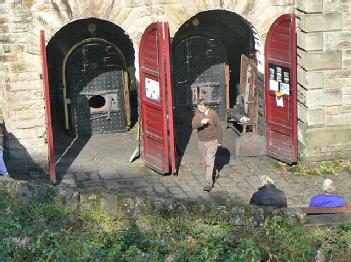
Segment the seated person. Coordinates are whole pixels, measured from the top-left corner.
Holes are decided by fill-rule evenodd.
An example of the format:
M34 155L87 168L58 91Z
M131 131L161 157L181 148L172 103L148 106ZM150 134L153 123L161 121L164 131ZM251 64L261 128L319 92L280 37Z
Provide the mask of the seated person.
M4 146L0 145L0 176L7 176L9 175L6 168L3 157L3 147Z
M335 190L334 184L332 180L330 179L325 179L323 185L323 190L324 194L320 194L316 196L312 197L309 207L322 207L331 208L342 207L346 206L346 203L343 197L333 194Z
M259 182L259 187L258 191L253 194L250 201L250 204L252 204L260 206L268 206L279 207L279 208L283 207L287 207L287 200L285 195L283 191L280 190L275 187L274 182L269 176L264 175L260 177Z

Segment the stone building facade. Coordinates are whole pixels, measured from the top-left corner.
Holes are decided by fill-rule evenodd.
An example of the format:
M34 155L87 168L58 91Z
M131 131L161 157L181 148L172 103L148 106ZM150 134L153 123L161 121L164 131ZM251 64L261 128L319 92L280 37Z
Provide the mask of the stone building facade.
M224 10L231 12L250 24L255 38L255 49L258 54L259 69L263 62L263 47L268 30L276 18L285 13L296 13L298 17L298 122L299 159L310 160L319 160L344 156L351 153L351 0L262 0L258 1L212 0L125 0L121 1L99 0L76 1L72 0L2 0L0 4L0 72L1 104L6 132L4 142L9 164L23 163L20 168L35 165L47 170L48 164L47 134L42 74L42 60L40 48L40 30L45 30L48 47L60 33L81 20L92 18L110 22L123 31L129 38L134 53L127 64L130 79L138 78L138 47L145 28L154 21L168 21L170 26L170 34L173 38L179 29L190 19L201 12L213 12ZM68 31L66 37L72 37Z
M297 13L299 17L299 29L297 33L298 43L298 94L299 138L301 157L307 159L317 160L340 157L350 155L351 143L351 111L350 90L351 65L350 61L351 35L351 1L297 1Z

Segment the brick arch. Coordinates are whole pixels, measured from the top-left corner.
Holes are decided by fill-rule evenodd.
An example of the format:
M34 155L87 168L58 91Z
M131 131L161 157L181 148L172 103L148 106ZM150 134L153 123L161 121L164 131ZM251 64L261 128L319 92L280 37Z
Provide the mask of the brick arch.
M45 4L45 9L43 6L44 4L37 4L33 5L32 10L32 15L33 17L31 30L33 34L38 34L37 32L41 30L45 30L46 34L46 41L48 41L62 28L70 24L83 19L92 18L100 19L100 20L112 22L126 32L126 30L114 19L112 19L111 10L106 9L106 10L101 7L94 10L87 9L83 9L83 13L79 8L79 3L84 1L76 1L74 6L67 4L58 5L54 2L50 4Z
M74 1L74 3L69 3L66 1L61 1L55 0L50 3L36 3L31 7L32 17L29 34L28 44L32 50L38 50L37 53L40 54L38 42L40 30L45 30L46 41L47 45L57 33L62 29L76 22L86 19L95 19L112 24L122 30L129 38L131 42L134 55L133 60L135 65L127 64L127 69L130 74L131 79L134 81L139 76L134 72L138 69L133 66L138 64L138 43L135 41L142 32L134 31L128 29L135 24L135 19L130 18L135 12L129 8L123 8L118 3L118 1L93 1L82 1ZM98 3L100 2L104 2L105 4ZM108 5L107 2L111 2Z
M255 41L254 48L256 51L256 58L258 62L258 68L261 73L263 73L264 57L264 41L270 26L276 18L281 15L281 10L277 10L277 8L272 5L272 1L268 0L263 0L254 5L249 1L204 1L200 3L198 2L182 0L183 5L174 8L174 12L167 15L167 21L169 21L170 27L170 34L173 38L182 25L198 14L204 12L208 12L222 10L228 11L241 17L243 21L245 21L251 29ZM289 9L290 8L286 8L288 13ZM260 22L262 19L264 22Z
M130 5L123 4L118 1L101 1L90 0L86 1L75 1L72 4L65 2L56 0L49 4L47 3L37 3L33 5L31 9L33 18L32 21L32 34L37 36L39 31L43 28L46 32L46 39L48 42L56 32L68 24L81 19L90 18L90 17L108 21L114 23L126 32L138 46L142 34L147 26L153 22L165 20L164 9L162 5L145 5L140 8Z
M80 19L72 21L59 29L51 38L48 42L47 49L54 49L56 56L60 54L63 58L73 46L82 41L91 38L98 38L103 39L117 46L120 51L123 55L125 59L126 66L130 66L134 64L134 54L133 41L125 31L114 23L110 21L91 17L90 18Z
M35 28L47 30L47 39L49 40L54 33L67 24L73 21L89 17L93 17L110 21L121 27L124 31L128 33L135 43L138 45L143 32L148 25L155 21L168 21L170 25L170 35L174 36L175 33L183 23L200 12L215 10L225 10L236 13L251 23L256 30L260 38L264 41L270 25L281 14L293 11L295 5L279 6L273 5L271 0L251 1L215 1L211 0L197 1L178 0L174 5L164 4L157 4L151 5L146 1L137 5L132 1L128 4L120 1L106 0L68 1L63 1L55 0L50 3L34 3L31 9L33 16L32 22L33 26L32 33Z
M172 38L184 23L201 12L221 10L226 10L242 17L250 26L255 39L255 48L257 51L257 59L259 63L258 68L261 73L263 73L264 57L264 43L269 29L272 23L283 13L294 12L294 4L278 7L273 5L271 0L266 0L256 1L256 4L251 3L254 1L213 1L209 0L198 3L191 1L182 0L183 4L176 7L174 7L174 11L167 15L170 26L170 34Z
M229 11L241 16L256 28L259 36L264 42L270 26L274 21L277 18L282 14L294 11L294 4L276 7L278 6L273 5L271 0L267 0L255 1L255 5L252 1L216 1L208 0L201 3L197 3L194 1L190 1L182 0L182 5L174 7L174 12L167 16L170 26L170 32L172 37L177 32L181 25L200 12L218 10L224 10Z
M256 59L258 63L259 76L262 80L264 72L264 41L271 25L281 14L281 9L277 8L277 6L272 6L271 1L263 1L255 6L251 6L246 3L246 6L232 5L225 8L219 8L216 6L201 8L197 5L182 6L178 12L179 16L170 17L174 19L169 21L171 30L171 34L174 38L174 43L177 43L177 32L184 28L184 25L189 24L189 26L185 28L191 28L192 19L199 16L201 14L215 12L219 15L226 12L235 14L237 23L239 21L246 28L244 35L251 34L251 38L254 42L252 51L256 54ZM261 103L259 111L262 112L258 119L260 134L264 133L263 129L265 121L264 117L264 104ZM234 86L239 82L239 75L234 74L230 76L233 81L230 85ZM230 66L234 68L234 72L239 72L239 69L234 66L241 65L235 60ZM286 8L287 12L292 11L294 7ZM262 90L259 95L264 102ZM264 90L263 84L260 84L259 89ZM262 4L262 2L267 4ZM252 45L250 41L250 46Z

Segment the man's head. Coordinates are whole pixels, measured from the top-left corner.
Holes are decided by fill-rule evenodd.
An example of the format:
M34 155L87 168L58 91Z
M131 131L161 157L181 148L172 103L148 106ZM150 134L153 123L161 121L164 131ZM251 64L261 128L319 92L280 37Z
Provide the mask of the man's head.
M268 176L266 175L262 175L259 179L259 188L263 187L268 184L270 184L274 185L274 181Z
M205 100L201 99L198 101L197 107L198 105L198 110L202 113L206 112L206 109L207 111L209 105L208 104Z
M327 194L331 194L334 193L335 189L333 181L330 179L325 179L323 185L323 192Z

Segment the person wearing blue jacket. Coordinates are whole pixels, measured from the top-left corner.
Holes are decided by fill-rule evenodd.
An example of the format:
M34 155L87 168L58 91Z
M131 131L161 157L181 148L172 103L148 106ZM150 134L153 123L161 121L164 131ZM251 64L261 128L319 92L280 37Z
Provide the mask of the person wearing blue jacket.
M309 207L314 207L331 208L342 207L346 206L346 202L343 197L338 195L334 194L335 188L333 181L330 179L325 179L323 185L323 194L320 194L313 197L312 198L310 202Z
M4 162L3 155L3 147L4 146L0 145L0 176L7 176L9 175L6 167Z

